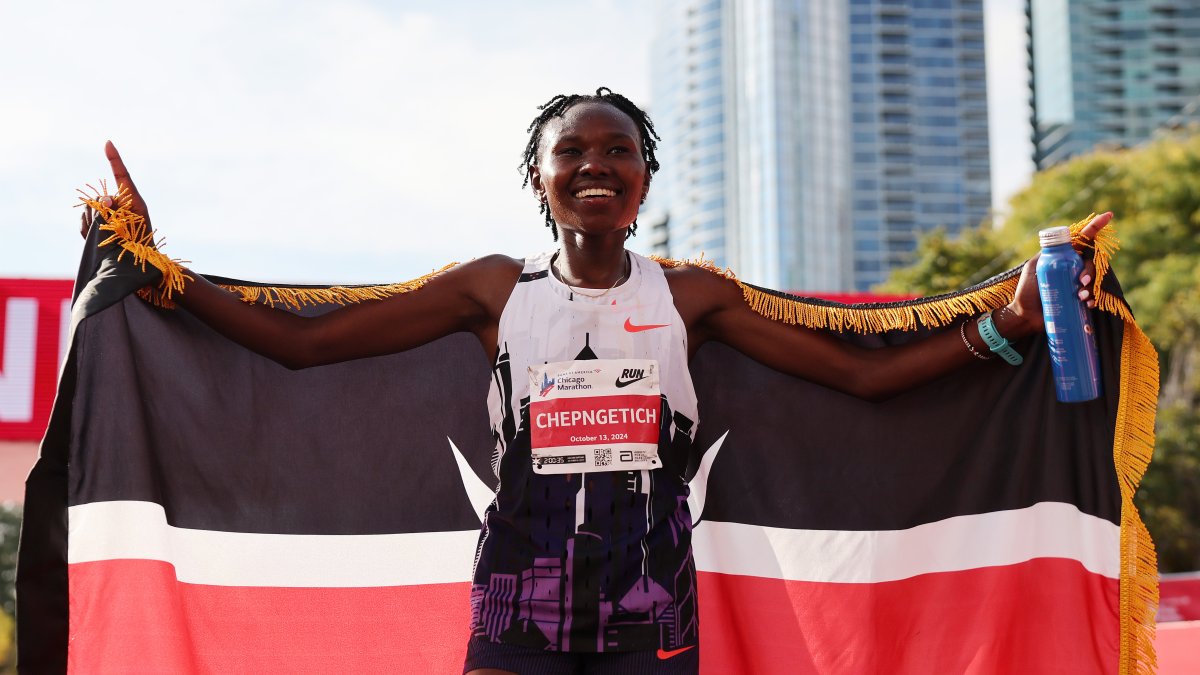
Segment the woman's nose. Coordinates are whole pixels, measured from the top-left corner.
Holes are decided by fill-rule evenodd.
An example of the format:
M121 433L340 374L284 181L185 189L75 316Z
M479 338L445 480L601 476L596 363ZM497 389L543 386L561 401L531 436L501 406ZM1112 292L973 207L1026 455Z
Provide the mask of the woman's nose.
M606 175L610 172L607 161L607 155L603 153L586 153L584 157L579 169L580 174L589 175Z

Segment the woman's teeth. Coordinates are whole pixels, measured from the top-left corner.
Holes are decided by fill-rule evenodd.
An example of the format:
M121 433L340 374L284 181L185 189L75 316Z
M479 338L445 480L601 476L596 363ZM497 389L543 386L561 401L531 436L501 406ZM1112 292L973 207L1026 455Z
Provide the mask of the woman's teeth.
M599 196L606 197L613 197L617 196L615 191L607 189L596 188L592 188L579 191L573 195L577 198L595 197Z

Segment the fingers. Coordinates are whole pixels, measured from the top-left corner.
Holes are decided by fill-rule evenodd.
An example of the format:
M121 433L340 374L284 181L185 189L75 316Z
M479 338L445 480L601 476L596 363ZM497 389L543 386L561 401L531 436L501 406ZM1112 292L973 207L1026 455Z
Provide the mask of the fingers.
M1081 301L1086 303L1088 307L1095 307L1094 289L1092 287L1092 283L1095 276L1095 266L1092 261L1088 261L1085 265L1084 269L1080 276L1079 280L1081 288L1078 292L1078 296Z
M130 194L136 195L137 191L135 186L114 144L110 141L106 141L105 150L106 156L110 163L111 168L118 187L118 195L121 191L128 190Z
M1081 231L1081 236L1089 240L1094 240L1097 234L1112 220L1113 216L1112 212L1105 212L1092 219Z
M150 219L146 204L133 182L125 165L119 153L111 141L106 141L105 153L110 163L114 177L117 182L117 197L114 201L121 207L129 209L144 219L144 223L149 227Z
M1095 301L1094 296L1089 288L1085 287L1078 291L1078 296L1081 302L1085 302L1089 308L1095 307Z

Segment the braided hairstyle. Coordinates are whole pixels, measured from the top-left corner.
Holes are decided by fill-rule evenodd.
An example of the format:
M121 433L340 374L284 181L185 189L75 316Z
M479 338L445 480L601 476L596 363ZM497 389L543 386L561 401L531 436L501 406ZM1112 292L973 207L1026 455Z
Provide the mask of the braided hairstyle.
M631 118L640 131L642 156L646 164L649 178L661 168L655 153L659 137L648 115L630 100L606 87L599 87L595 94L557 95L538 108L541 112L531 123L527 129L530 135L519 170L524 172L523 188L530 184L533 168L537 163L537 157L544 127L553 118L560 118L574 105L585 102L597 102L611 105ZM539 211L544 217L546 226L551 230L554 241L558 240L557 226L551 215L548 201L542 201ZM637 224L636 219L628 229L627 237L636 234Z

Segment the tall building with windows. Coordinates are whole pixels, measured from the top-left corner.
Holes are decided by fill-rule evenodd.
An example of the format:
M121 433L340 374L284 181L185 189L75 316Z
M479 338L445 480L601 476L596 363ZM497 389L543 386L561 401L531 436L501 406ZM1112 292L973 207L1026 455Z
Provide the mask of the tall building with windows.
M660 205L668 214L670 254L680 256L703 251L752 281L773 287L817 291L864 290L886 278L890 269L908 262L920 232L941 225L953 231L985 218L990 202L982 0L662 0L658 7L658 37L653 58L653 108L663 139Z
M726 71L730 64L726 52L728 23L724 16L728 0L695 0L687 2L660 2L656 5L658 33L652 58L652 114L663 139L658 155L663 168L655 178L649 203L664 213L670 254L690 257L703 253L714 260L728 259L727 245L731 241L727 197L732 196L727 186L734 184L734 175L728 165L728 133L733 126L725 116L732 112L726 104L729 77Z
M861 291L886 279L891 269L910 263L920 234L940 226L952 232L980 223L990 212L991 197L982 1L929 0L893 1L850 0L850 79L853 139L853 250L855 287Z
M1131 146L1149 139L1159 127L1192 123L1200 119L1200 4L1193 0L1028 0L1026 4L1030 50L1029 66L1032 91L1032 119L1035 165L1042 170L1100 145Z

